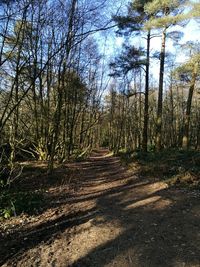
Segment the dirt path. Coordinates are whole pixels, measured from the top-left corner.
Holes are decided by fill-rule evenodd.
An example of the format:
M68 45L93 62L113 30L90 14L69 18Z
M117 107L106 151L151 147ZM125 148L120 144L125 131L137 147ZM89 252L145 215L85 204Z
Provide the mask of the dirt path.
M16 228L12 233L3 235L0 243L3 255L0 261L3 266L20 266L65 267L69 266L78 267L100 267L107 266L126 267L130 266L135 267L181 267L185 266L189 267L200 266L200 205L198 192L178 189L169 189L166 184L158 181L147 181L121 166L119 159L107 155L107 151L102 150L93 154L88 161L70 164L70 168L74 169L76 174L71 181L70 194L67 185L55 186L49 189L50 199L51 209L47 209L43 214Z

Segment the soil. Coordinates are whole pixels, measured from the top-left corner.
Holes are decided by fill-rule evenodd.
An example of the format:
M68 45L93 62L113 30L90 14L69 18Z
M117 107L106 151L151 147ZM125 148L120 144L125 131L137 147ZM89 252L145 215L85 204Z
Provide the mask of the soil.
M30 185L45 190L45 203L43 209L32 215L23 215L15 217L8 221L0 222L0 266L10 266L27 267L31 266L52 267L100 267L107 266L126 267L130 266L135 267L195 267L200 266L200 191L177 188L169 188L166 183L158 180L147 179L138 175L137 168L132 170L122 166L119 158L109 155L107 150L101 150L96 152L87 160L80 162L66 164L56 170L53 176L48 176L44 173L37 176L31 175L20 184L20 188L26 190Z

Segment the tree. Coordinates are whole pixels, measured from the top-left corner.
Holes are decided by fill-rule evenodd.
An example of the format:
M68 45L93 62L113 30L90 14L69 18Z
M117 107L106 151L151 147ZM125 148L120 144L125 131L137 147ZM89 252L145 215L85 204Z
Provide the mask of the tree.
M147 151L148 135L148 122L149 116L148 112L149 106L148 102L149 94L149 77L150 55L150 41L152 37L151 34L151 30L150 28L146 30L144 27L145 23L151 18L151 14L147 13L145 9L146 4L150 3L152 1L150 0L143 1L141 0L138 0L131 2L128 7L128 12L127 16L118 16L114 17L114 20L118 23L118 27L119 29L118 33L121 33L125 35L132 34L137 35L143 33L145 33L146 37L146 57L145 64L143 61L142 65L145 65L145 99L144 111L144 115L143 134L142 147L144 151Z
M198 78L200 67L200 58L199 47L200 47L199 43L192 43L190 42L186 44L186 48L190 50L189 56L189 60L176 69L176 73L177 73L180 80L185 82L189 84L189 88L186 106L186 110L185 112L183 130L182 145L183 149L188 149L190 144L189 139L189 132L191 117L191 113L192 101L196 83Z
M160 70L159 79L158 102L157 110L156 129L156 147L157 151L161 151L162 141L162 122L163 102L163 87L164 75L165 59L166 53L165 49L166 45L167 31L170 26L173 26L184 19L186 17L181 15L182 11L182 7L185 2L184 0L174 0L176 1L167 0L163 1L159 0L154 0L145 5L146 12L152 15L150 20L146 24L147 29L151 29L155 28L162 29L161 45L160 58Z

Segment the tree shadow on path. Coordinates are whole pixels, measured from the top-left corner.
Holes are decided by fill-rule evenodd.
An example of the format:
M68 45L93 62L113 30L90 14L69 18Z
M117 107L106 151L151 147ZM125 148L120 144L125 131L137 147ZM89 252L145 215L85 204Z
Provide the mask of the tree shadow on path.
M199 193L194 191L181 190L168 188L164 183L155 182L140 178L121 167L119 160L113 157L104 158L95 153L97 157L85 162L72 164L80 169L80 188L74 196L71 196L54 205L63 205L67 204L74 205L81 204L80 209L68 214L62 214L50 221L44 222L25 231L21 230L2 239L0 243L2 246L5 240L7 245L2 250L5 254L0 260L0 264L7 263L7 266L15 266L15 262L19 263L21 258L32 249L37 247L45 242L46 245L51 244L55 240L60 233L64 245L69 251L69 255L73 256L73 248L68 240L66 240L66 230L75 227L75 233L72 237L72 242L80 236L85 231L83 226L89 222L93 234L97 230L96 244L88 232L83 235L83 242L78 241L76 251L84 247L84 253L80 253L74 260L67 260L64 266L55 254L56 267L62 266L85 267L98 267L109 266L126 267L130 266L135 267L195 267L200 266L200 212ZM105 230L110 232L109 238L101 238L105 234ZM28 266L36 266L29 256ZM90 202L94 204L90 207L85 204ZM113 174L119 170L118 175Z
M81 257L70 266L77 267L96 267L111 266L124 267L128 266L139 267L159 267L200 266L200 213L199 192L168 188L162 183L156 182L154 183L144 183L139 186L127 187L125 191L123 186L116 191L101 195L96 202L97 208L101 213L103 220L100 224L116 224L120 225L121 230L120 234L113 234L113 238L91 249L86 255ZM98 225L98 220L94 220L92 224ZM134 182L138 183L138 179L133 179L133 186Z

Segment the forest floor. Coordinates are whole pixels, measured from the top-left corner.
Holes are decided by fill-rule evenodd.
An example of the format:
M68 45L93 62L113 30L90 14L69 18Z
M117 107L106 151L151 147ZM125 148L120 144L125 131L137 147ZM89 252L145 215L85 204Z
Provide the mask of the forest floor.
M153 179L141 175L139 163L135 163L132 169L122 165L119 158L111 156L107 150L101 150L93 153L89 159L81 162L69 163L58 168L53 175L49 176L45 174L43 165L38 165L38 176L34 166L29 168L29 174L18 185L21 190L43 190L44 198L43 207L31 215L22 215L0 222L0 266L14 266L27 267L31 266L52 267L65 267L69 266L76 267L100 267L107 266L126 267L130 266L135 267L195 267L200 266L200 191L193 189L170 187L158 177Z

